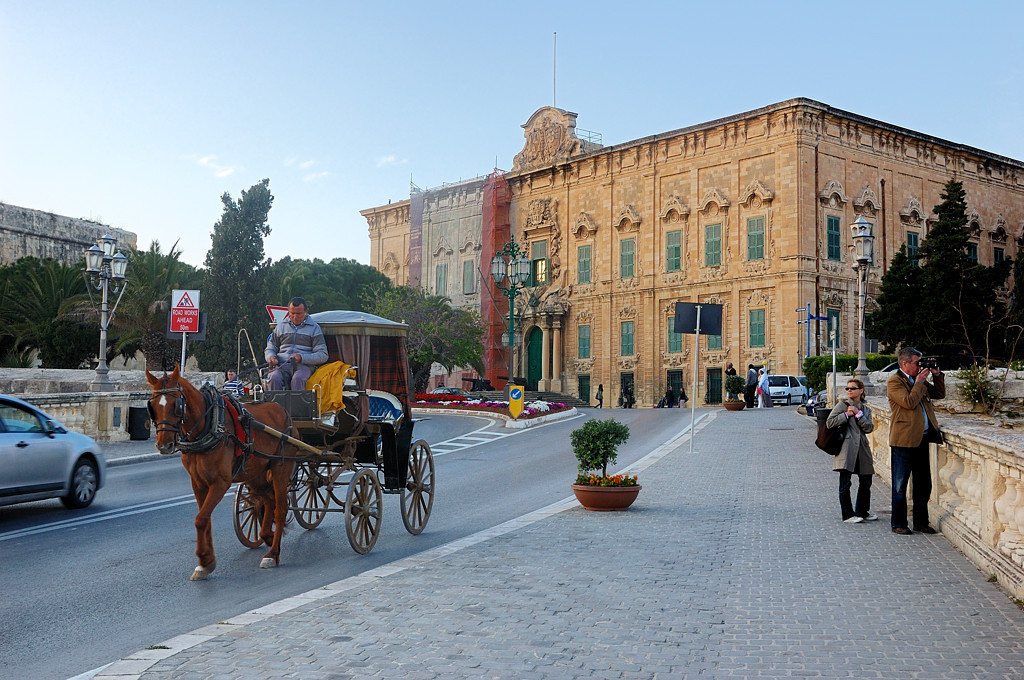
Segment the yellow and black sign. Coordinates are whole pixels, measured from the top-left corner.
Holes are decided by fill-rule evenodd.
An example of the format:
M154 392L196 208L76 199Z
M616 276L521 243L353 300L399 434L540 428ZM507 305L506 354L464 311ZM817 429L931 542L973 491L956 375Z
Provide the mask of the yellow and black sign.
M512 386L509 391L509 407L510 413L513 418L518 418L522 411L524 402L524 392L522 387L518 386Z

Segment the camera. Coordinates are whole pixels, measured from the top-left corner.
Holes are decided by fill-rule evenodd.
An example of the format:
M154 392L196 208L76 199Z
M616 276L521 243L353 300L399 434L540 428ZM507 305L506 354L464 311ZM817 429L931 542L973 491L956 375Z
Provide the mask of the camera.
M927 369L938 368L938 360L933 357L924 357L919 360L918 364L921 369Z

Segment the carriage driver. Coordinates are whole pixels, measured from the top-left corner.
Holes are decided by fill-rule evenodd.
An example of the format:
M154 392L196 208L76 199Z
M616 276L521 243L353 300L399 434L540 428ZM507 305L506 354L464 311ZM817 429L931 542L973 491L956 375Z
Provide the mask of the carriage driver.
M296 390L304 390L307 381L317 366L326 362L328 358L327 346L322 332L318 324L308 318L308 305L302 297L293 297L289 303L289 314L285 319L279 322L269 337L265 353L265 359L272 370L269 376L269 390L291 389Z

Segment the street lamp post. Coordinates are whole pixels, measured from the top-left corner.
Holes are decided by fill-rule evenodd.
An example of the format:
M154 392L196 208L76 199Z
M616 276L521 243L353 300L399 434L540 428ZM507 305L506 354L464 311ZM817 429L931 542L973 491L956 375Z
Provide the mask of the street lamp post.
M527 256L526 250L518 245L513 239L494 255L491 261L491 274L495 283L502 291L509 300L509 313L507 339L508 353L508 385L512 385L513 375L513 357L515 342L515 330L514 303L517 293L524 288L530 277L531 271L531 263Z
M864 324L865 319L864 315L867 273L873 259L873 243L872 226L862 215L851 225L852 239L854 244L855 258L856 263L854 267L858 274L859 289L858 312L858 364L855 370L855 376L866 385L869 371L865 359L865 348L866 338Z
M101 292L100 317L100 336L99 355L95 378L89 389L95 391L113 391L113 384L108 377L109 369L106 361L107 349L107 333L110 322L127 284L125 277L128 258L118 251L115 255L116 240L108 234L97 239L97 244L85 250L86 270L89 285ZM120 293L112 308L108 308L110 292Z

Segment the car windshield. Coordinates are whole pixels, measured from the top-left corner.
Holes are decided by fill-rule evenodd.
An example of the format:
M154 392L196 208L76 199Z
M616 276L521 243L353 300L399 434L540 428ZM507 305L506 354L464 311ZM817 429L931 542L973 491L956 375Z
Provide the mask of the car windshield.
M778 387L778 386L787 387L789 386L788 376L769 376L769 380L768 382L769 386L773 386Z

